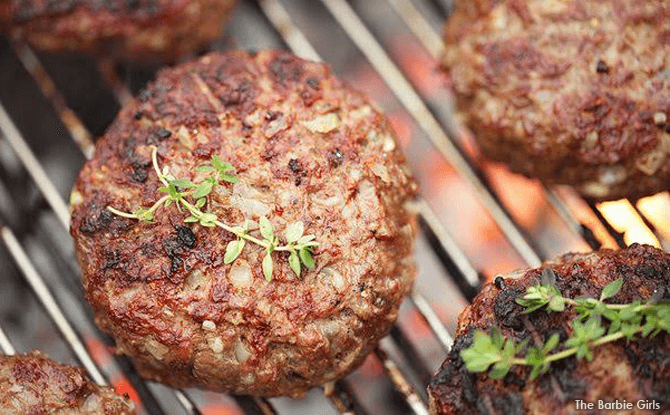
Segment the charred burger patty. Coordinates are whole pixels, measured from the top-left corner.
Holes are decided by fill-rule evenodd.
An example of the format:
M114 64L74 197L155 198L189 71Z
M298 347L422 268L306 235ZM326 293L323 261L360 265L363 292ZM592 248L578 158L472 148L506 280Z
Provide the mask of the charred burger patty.
M7 0L0 3L0 25L5 33L24 38L36 48L47 51L91 51L108 53L116 57L138 60L172 60L195 52L206 44L221 36L223 25L237 0L106 0L102 1L84 0Z
M670 3L666 0L607 0L565 1L463 0L456 2L456 7L445 28L446 51L442 62L452 79L459 111L477 139L484 154L491 159L507 163L512 170L551 184L572 184L585 196L596 199L638 198L670 188L670 165L667 155L670 149Z
M33 351L32 353L9 356L0 354L0 411L4 414L52 414L57 413L101 415L135 415L134 404L126 397L115 394L113 388L100 386L89 380L83 368L58 364L41 352Z
M576 400L592 403L621 401L634 402L632 413L647 414L647 409L670 408L670 335L663 331L656 336L630 341L622 339L593 348L594 358L590 361L572 356L552 363L548 372L533 380L529 380L530 368L526 366L514 366L502 380L491 379L486 373L469 373L460 354L472 344L474 329L491 332L493 328L499 329L505 337L519 341L529 338L545 342L556 332L563 343L571 333L570 323L577 315L571 306L561 313L550 313L543 309L524 314L524 308L515 302L528 288L540 282L543 269L531 269L497 277L493 284L486 285L459 317L458 331L453 348L429 386L431 409L434 414L468 414L496 412L506 414L577 414ZM567 254L543 265L556 275L555 285L564 297L572 298L585 297L598 298L606 285L621 277L623 281L622 290L607 302L615 304L627 304L639 299L645 300L662 293L661 299L670 300L670 254L649 246L636 244L619 251L605 250L583 254ZM656 405L640 408L635 404L640 400Z
M177 387L195 386L213 390L260 395L300 395L312 387L337 379L355 368L393 324L402 298L410 290L416 269L412 257L415 223L403 204L417 192L389 123L372 102L333 76L326 65L304 61L284 51L265 51L255 54L237 51L224 54L214 53L188 64L163 70L133 104L123 110L96 147L95 158L84 166L72 194L72 227L86 294L95 312L98 325L116 339L118 350L132 357L142 376ZM268 251L249 240L232 264L225 261L226 246L237 237L224 229L186 222L188 215L174 205L157 209L151 222L125 218L108 211L108 205L127 213L148 208L163 195L151 157L155 145L159 169L166 167L174 177L200 182L204 173L197 169L215 156L234 165L236 182L215 185L202 208L232 226L248 225L249 233L258 237L261 217L267 217L283 245L288 225L299 220L319 244L314 253L315 269L303 269L299 279L291 268L288 252L274 251L272 279L266 280L263 263Z

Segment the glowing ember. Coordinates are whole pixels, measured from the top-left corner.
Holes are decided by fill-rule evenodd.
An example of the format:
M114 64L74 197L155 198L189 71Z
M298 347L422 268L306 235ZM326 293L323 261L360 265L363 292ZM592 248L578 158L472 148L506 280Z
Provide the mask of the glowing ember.
M624 240L628 246L635 242L649 244L660 248L660 242L645 224L634 208L628 200L618 200L620 201L606 202L597 204L598 209L611 225L619 232L624 233Z

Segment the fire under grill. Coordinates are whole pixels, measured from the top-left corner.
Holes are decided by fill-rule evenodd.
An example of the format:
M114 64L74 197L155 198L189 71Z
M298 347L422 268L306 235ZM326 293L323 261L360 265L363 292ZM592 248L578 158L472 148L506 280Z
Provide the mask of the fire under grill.
M111 121L120 107L152 77L156 69L79 57L37 55L18 39L0 39L0 238L5 249L0 249L0 349L6 353L41 349L59 361L83 365L96 383L114 385L118 391L130 393L144 414L277 414L345 413L350 414L427 414L426 385L450 348L458 313L476 293L482 281L519 267L539 266L541 261L567 251L624 246L635 241L670 249L670 196L666 193L634 202L626 200L598 204L579 198L571 188L546 188L536 182L512 175L503 168L482 162L467 132L455 122L446 79L435 70L442 46L440 32L448 8L437 0L351 0L262 0L242 1L215 49L287 47L301 57L329 62L339 76L371 95L382 106L394 126L424 193L413 205L419 216L422 231L417 246L418 278L413 292L403 305L398 323L356 372L299 400L254 398L191 390L176 390L141 380L126 357L114 355L110 339L97 331L79 285L80 276L69 234L67 195L82 163L93 155L93 142Z

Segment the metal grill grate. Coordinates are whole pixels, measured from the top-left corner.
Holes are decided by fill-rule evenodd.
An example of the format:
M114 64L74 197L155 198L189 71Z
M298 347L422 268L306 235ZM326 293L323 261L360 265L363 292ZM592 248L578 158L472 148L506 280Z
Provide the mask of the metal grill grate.
M413 206L420 217L422 232L418 253L439 265L422 267L417 285L405 305L405 316L420 318L416 326L398 323L375 350L370 365L384 372L372 386L355 379L356 374L323 387L322 394L310 394L299 408L281 399L265 399L174 390L141 381L126 357L113 356L102 344L77 283L79 276L68 234L69 216L62 183L54 183L52 160L35 141L28 140L14 124L26 125L26 121L15 101L2 98L0 109L0 197L0 235L9 257L0 257L2 269L18 269L66 343L71 354L99 384L128 382L138 397L143 411L150 414L179 413L197 414L208 409L207 402L218 401L229 403L216 413L272 414L321 411L326 400L335 412L344 414L391 413L375 405L381 401L395 413L427 414L426 382L453 342L449 330L460 305L473 298L484 276L464 238L455 238L448 228L463 217L446 217L439 194L417 200ZM318 3L296 0L242 1L228 35L219 47L288 46L297 55L313 60L322 60L318 49L328 58L336 55L346 61L355 55L382 89L396 98L384 101L385 110L400 114L424 141L412 139L409 158L427 188L436 179L422 170L424 154L435 153L440 164L452 169L468 196L475 200L494 226L515 265L539 266L552 239L519 223L524 209L510 209L504 197L510 190L493 184L497 173L474 157L450 113L450 103L430 95L394 45L398 38L408 40L413 50L428 56L433 67L442 50L438 25L444 18L443 7L428 0L374 2L335 0L322 0ZM582 200L569 189L549 189L533 185L553 222L550 229L567 235L571 247L623 246L636 238L668 248L667 235L660 232L668 215L659 207L670 205L667 193L650 202L597 204ZM48 102L57 115L57 120L39 121L53 131L65 126L65 147L78 148L85 158L93 156L93 136L82 116L83 110L69 107L63 85L51 76L51 68L17 38L5 52L18 60L43 96L36 98ZM101 81L117 101L112 107L128 100L134 72L131 67L123 78L108 61L98 62ZM425 286L438 282L454 289L444 293L455 306L446 307L450 320L437 310L435 295L428 296ZM623 211L634 218L633 228L623 230L611 220ZM422 350L416 331L423 327L432 333L432 349ZM0 348L7 354L14 353L11 335L0 329ZM79 169L69 158L55 159L72 176ZM10 328L12 308L0 311L0 323ZM376 402L369 391L382 384L389 386ZM48 251L46 263L36 252L36 246ZM392 19L394 30L389 32L387 18ZM320 47L330 40L333 49ZM28 347L40 348L39 342Z

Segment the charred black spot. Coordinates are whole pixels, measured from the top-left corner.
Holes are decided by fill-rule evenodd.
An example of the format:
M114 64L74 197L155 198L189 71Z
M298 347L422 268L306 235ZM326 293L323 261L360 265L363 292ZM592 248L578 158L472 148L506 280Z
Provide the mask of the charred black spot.
M181 243L175 238L167 238L162 241L163 247L171 261L170 274L173 274L179 270L183 264L183 261L180 255L184 253Z
M515 392L508 392L503 395L496 397L494 403L497 408L501 410L503 414L508 415L523 415L525 412L523 404L523 398L519 393Z
M144 114L142 111L139 111L134 114L134 119L137 120L141 120L143 118Z
M340 166L342 164L344 155L339 149L335 149L335 150L329 153L328 155L328 159L331 165L331 166L336 167Z
M596 71L599 73L609 73L609 66L602 60L598 60L596 67Z
M146 181L148 177L148 175L145 168L143 167L136 166L133 168L133 172L131 175L131 181L141 183Z
M283 84L287 81L291 81L295 82L299 81L303 73L302 63L294 57L289 55L282 55L274 59L270 64L270 71L277 81Z
M289 377L296 379L305 380L306 378L306 377L298 372L291 370L289 370L288 373Z
M652 368L647 364L644 364L639 366L637 371L641 376L645 378L649 378L652 376L653 372Z
M624 351L629 360L631 367L635 370L638 365L639 361L638 357L635 351L632 349L628 347L624 347Z
M188 226L175 225L175 229L177 230L177 237L179 242L183 245L191 249L195 247L197 240L195 235L192 231Z
M101 208L94 203L93 203L88 206L87 212L90 212L83 219L82 223L79 228L79 231L83 233L95 233L107 228L112 220L113 214L107 210Z
M475 404L477 402L479 395L478 391L476 387L476 378L475 374L468 371L465 365L460 368L461 382L461 386L463 397L465 401L471 404Z
M301 169L301 167L300 162L296 159L291 159L288 164L288 165L290 169L293 173L299 173Z
M559 335L559 343L563 343L563 342L567 341L568 336L564 328L560 327L560 328L552 330L550 330L544 333L544 342L546 343L549 339L550 337L556 333L560 334Z
M494 281L494 285L500 290L504 290L506 287L504 277L500 276L497 276Z
M136 9L140 4L140 0L125 0L125 3L128 8L132 9Z
M121 258L119 254L119 251L114 251L112 252L107 252L106 255L106 261L107 261L104 266L103 264L102 270L108 269L115 268L117 267L121 260Z
M232 87L224 88L222 92L218 96L222 103L227 107L238 105L248 101L253 98L254 94L253 93L252 83L248 80L244 79L237 87ZM225 77L225 73L221 75Z
M575 399L584 395L586 391L585 383L576 375L577 361L575 357L571 355L571 357L554 362L550 368L550 372L556 379L565 395L569 399Z
M515 301L521 292L514 290L505 290L507 291L502 291L497 295L494 308L494 312L496 317L504 327L511 328L517 331L522 330L523 326L523 323L520 317L521 308Z
M172 132L171 131L164 128L161 128L156 131L155 135L162 141L168 138L172 135Z
M307 85L312 88L317 88L319 84L319 80L317 78L311 77L306 80Z
M519 376L518 376L510 371L506 375L503 380L504 385L507 386L513 385L518 387L520 389L524 388L526 384L526 383L525 379Z

